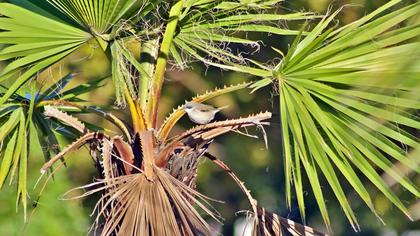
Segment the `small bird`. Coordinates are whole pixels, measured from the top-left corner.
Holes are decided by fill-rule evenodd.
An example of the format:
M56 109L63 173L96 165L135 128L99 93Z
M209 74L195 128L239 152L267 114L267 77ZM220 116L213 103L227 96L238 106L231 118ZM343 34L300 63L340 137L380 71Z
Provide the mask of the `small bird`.
M221 108L216 108L212 106L200 103L194 102L187 102L183 107L183 108L188 115L191 121L192 121L198 124L206 124L210 122L214 119L216 113L217 113L221 110L227 107L228 106L219 107Z

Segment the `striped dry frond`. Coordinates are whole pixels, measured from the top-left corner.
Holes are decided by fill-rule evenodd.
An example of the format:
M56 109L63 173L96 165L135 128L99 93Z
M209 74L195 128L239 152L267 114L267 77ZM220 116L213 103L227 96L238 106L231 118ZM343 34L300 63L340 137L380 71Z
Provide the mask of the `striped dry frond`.
M419 64L420 54L418 38L420 31L419 23L410 20L420 13L420 3L412 4L382 15L387 10L401 1L393 0L366 16L350 24L337 29L328 29L338 12L326 17L305 37L298 36L286 55L275 70L274 75L279 87L282 131L286 180L287 204L291 205L291 186L294 185L301 215L305 217L304 189L302 185L303 173L306 172L315 197L327 227L330 221L320 180L321 176L325 177L349 221L355 230L359 230L359 226L336 172L340 172L369 208L375 213L375 207L365 185L357 173L361 173L400 210L410 217L406 207L380 176L380 172L385 172L416 197L420 196L419 188L398 170L392 168L393 161L399 162L418 173L420 169L418 163L407 157L405 147L414 148L420 145L419 139L411 134L406 128L420 129L420 122L414 111L420 108L418 94L420 69Z
M267 211L263 208L258 208L258 213L256 218L254 221L254 227L253 236L279 236L284 235L284 231L288 232L294 236L326 236L329 235L318 231L313 228L299 224L291 220L281 217L276 214Z
M253 225L253 236L280 236L284 235L285 230L290 233L294 236L326 236L327 234L322 233L310 227L299 224L293 221L286 218L281 217L276 214L267 211L259 206L251 194L251 191L247 189L244 182L223 162L214 156L209 153L205 153L204 156L211 160L215 164L227 173L235 182L241 190L245 195L252 209L251 216L253 219L252 223Z

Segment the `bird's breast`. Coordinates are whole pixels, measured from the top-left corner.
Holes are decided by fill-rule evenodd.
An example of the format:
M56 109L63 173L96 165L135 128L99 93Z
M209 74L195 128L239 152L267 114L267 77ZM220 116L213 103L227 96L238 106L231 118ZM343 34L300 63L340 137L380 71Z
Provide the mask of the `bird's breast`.
M191 112L188 114L190 119L194 122L198 124L206 124L210 122L214 117L214 113L210 112L194 111L195 112Z

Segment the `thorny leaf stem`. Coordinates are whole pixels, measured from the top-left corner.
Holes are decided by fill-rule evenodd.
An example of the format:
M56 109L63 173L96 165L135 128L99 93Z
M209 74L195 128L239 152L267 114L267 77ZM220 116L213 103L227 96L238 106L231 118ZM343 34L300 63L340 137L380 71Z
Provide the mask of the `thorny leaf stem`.
M42 107L47 105L58 106L66 106L78 108L78 109L88 111L100 116L104 118L109 121L121 130L128 140L130 143L131 141L131 136L124 123L118 118L112 114L99 110L94 107L87 106L79 104L74 102L58 100L44 100L35 105L37 106L35 107Z

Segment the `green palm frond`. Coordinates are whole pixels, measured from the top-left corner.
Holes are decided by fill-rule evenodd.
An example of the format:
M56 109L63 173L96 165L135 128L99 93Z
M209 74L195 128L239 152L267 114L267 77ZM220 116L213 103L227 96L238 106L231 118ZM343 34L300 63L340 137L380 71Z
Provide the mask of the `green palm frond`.
M340 172L370 209L376 212L371 197L357 173L362 173L374 185L396 206L409 217L408 210L379 175L382 171L387 173L416 197L420 197L419 188L400 172L392 167L393 161L400 162L418 173L420 169L417 163L406 155L405 146L414 148L420 145L419 139L410 134L404 127L420 129L420 120L412 111L420 108L419 97L415 96L420 84L419 78L420 70L417 62L420 58L420 44L417 37L420 32L420 24L406 24L405 22L420 13L420 4L416 3L378 17L379 14L388 9L400 1L391 1L385 6L371 14L349 25L335 30L327 28L338 12L322 20L306 37L298 36L288 53L274 71L279 88L282 131L284 145L287 201L290 207L292 188L293 183L302 216L304 216L304 197L301 172L305 171L326 224L330 223L320 178L324 176L350 222L357 231L359 226L336 172ZM266 85L271 79L267 78L259 82L257 88Z
M26 117L22 108L18 108L10 113L10 118L4 123L0 129L0 140L3 141L10 134L4 153L0 168L0 189L3 185L8 175L10 175L10 184L16 178L18 179L17 188L17 203L20 199L24 208L24 216L26 220L27 189L27 180L26 176L27 172L27 163L29 142L27 138L28 132Z
M0 82L17 76L18 78L8 90L0 99L0 104L4 102L27 81L33 76L58 61L78 48L94 36L105 51L115 31L112 26L120 26L116 23L123 18L128 19L139 14L146 14L151 11L150 5L157 4L153 1L143 4L139 1L130 0L122 1L113 0L109 1L83 1L85 2L60 0L42 1L12 0L14 4L6 3L0 3L0 43L7 46L0 49L0 61L7 60L13 60L0 73Z
M24 108L17 106L8 106L0 110L1 121L0 136L0 142L5 144L4 150L2 150L2 159L0 167L0 188L3 187L8 176L11 185L16 178L17 180L17 203L21 200L24 211L24 217L26 221L27 190L27 176L29 147L30 143L29 138L31 127L33 125L26 115Z
M4 103L7 99L35 74L58 61L79 47L90 38L90 35L84 31L46 16L40 15L13 4L5 3L0 3L0 12L0 43L8 45L0 51L0 61L13 59L14 61L9 63L0 73L0 82L17 76L16 80L13 84L0 99L0 104Z
M59 152L58 136L63 136L72 139L76 138L76 134L72 128L52 119L48 119L44 113L45 107L51 104L60 104L64 106L68 103L74 104L74 101L78 101L77 96L89 92L94 88L101 87L100 83L103 79L84 84L78 85L73 88L68 89L65 85L75 76L72 74L68 74L41 92L37 93L35 86L30 86L30 91L22 95L15 93L4 103L0 105L0 143L5 144L0 147L0 190L8 177L10 185L17 179L18 198L22 203L24 210L24 216L26 220L26 209L28 193L27 188L27 183L28 155L31 147L40 146L44 155L45 161L47 161ZM5 96L0 91L0 97Z
M130 0L89 0L85 1L63 0L49 0L47 1L75 21L81 26L89 28L98 35L106 33L122 18L129 18L144 4L142 1ZM149 4L145 3L145 7Z
M128 65L128 58L132 59L126 55L132 55L124 48L123 42L119 41L115 41L111 46L112 64L112 78L113 84L115 88L116 98L116 103L120 105L124 103L124 88L128 88L130 92L131 97L136 97L137 92L136 91L136 87L133 80L133 75L134 77L133 71L131 71ZM131 62L139 63L135 59Z
M258 47L258 42L255 40L247 39L245 32L260 32L283 35L296 35L298 31L288 29L279 27L279 22L310 19L316 17L313 13L308 13L276 14L267 13L264 8L268 7L272 8L281 1L254 1L250 2L244 1L222 1L215 0L211 1L186 1L186 5L180 17L179 30L174 40L174 44L171 48L171 53L178 65L183 66L186 62L180 55L185 54L209 64L214 60L224 62L219 65L227 64L244 64L244 58L238 53L230 51L228 45L232 43L243 44Z

